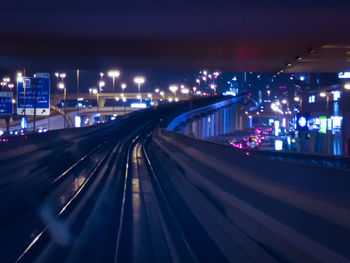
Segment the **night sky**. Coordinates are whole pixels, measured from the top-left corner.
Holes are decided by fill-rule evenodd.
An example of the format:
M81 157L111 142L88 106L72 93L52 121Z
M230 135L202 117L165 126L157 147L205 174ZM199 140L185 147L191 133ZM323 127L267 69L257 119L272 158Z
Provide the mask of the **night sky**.
M203 67L215 70L269 72L276 71L284 64L293 60L298 55L304 56L309 47L317 47L325 43L350 43L348 11L350 6L350 1L247 1L209 0L197 1L124 1L90 0L80 1L8 0L1 3L0 13L2 20L0 27L1 40L0 45L0 69L24 67L42 71L61 68L101 69L99 68L119 67L129 70L178 70L195 71Z

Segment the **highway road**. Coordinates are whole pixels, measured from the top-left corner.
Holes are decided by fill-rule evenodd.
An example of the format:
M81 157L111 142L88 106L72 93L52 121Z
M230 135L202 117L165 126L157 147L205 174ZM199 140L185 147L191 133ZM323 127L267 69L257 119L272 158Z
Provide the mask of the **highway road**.
M0 205L0 262L349 262L350 203L348 170L279 161L243 152L216 144L197 140L163 129L168 121L188 109L188 104L180 103L136 112L110 123L90 127L49 132L45 134L14 138L7 143L1 144ZM219 100L208 98L193 102L192 107L198 107Z

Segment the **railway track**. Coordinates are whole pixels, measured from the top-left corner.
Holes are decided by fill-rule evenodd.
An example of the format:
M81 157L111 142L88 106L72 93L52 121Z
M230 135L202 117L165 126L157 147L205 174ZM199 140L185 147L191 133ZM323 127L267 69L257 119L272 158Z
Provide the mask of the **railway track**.
M146 262L167 262L176 261L197 262L196 258L157 178L145 147L152 131L157 127L157 121L151 121L127 136L114 145L104 144L94 149L95 153L91 153L83 157L71 167L52 181L53 186L52 191L58 191L62 184L66 187L75 183L71 178L84 178L74 192L58 195L54 195L50 192L45 202L41 205L40 216L44 223L39 231L31 239L17 258L16 262L133 262L141 261ZM89 159L94 159L95 163L86 168ZM60 203L57 199L61 201L63 196L67 199Z
M1 253L1 262L199 262L209 262L217 258L221 263L229 260L213 242L175 188L162 172L166 167L166 163L154 162L149 145L152 132L158 127L160 122L169 112L165 110L155 114L151 112L145 113L145 118L135 116L129 123L124 132L117 137L110 134L112 130L108 131L102 130L101 135L109 133L104 141L100 140L96 146L80 158L63 172L50 179L49 185L45 185L26 211L21 211L20 216L10 217L14 220L10 227L2 228L0 235L0 248L7 249L6 253ZM16 231L18 226L24 230ZM18 233L14 238L13 233Z

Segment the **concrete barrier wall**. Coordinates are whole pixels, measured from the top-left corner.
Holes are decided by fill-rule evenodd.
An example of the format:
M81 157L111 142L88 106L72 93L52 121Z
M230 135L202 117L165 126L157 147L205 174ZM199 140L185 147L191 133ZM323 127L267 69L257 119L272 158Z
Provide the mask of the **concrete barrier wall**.
M176 118L168 125L167 129L181 133L196 138L203 139L228 133L246 128L247 128L248 122L245 116L240 115L240 107L246 102L247 98L246 96L239 96L217 103L184 113Z

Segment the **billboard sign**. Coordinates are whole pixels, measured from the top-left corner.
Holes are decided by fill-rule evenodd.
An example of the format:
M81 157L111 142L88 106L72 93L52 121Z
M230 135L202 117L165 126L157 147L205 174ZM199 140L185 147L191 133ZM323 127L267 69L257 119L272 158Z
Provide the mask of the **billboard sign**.
M50 79L46 77L39 77L35 78L29 77L22 77L17 83L18 90L17 95L17 115L34 115L34 110L36 107L36 115L50 115Z
M318 118L320 119L320 124L319 133L327 133L327 118L326 116L322 116Z
M12 103L13 97L13 93L11 92L0 92L0 115L12 115L13 113L13 101Z

